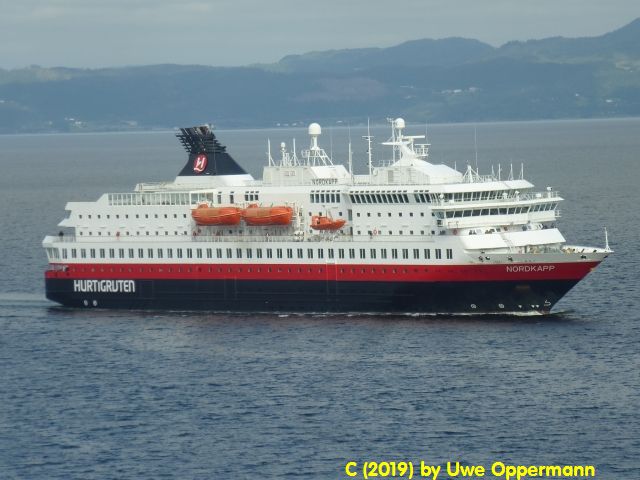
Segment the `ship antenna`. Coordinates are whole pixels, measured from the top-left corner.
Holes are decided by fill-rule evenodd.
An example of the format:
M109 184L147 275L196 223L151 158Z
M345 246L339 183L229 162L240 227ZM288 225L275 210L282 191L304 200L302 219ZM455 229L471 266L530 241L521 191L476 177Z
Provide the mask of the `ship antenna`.
M350 124L348 127L348 135L349 139L348 146L348 161L349 171L351 178L352 184L353 182L353 173L352 154L352 150L351 135Z
M268 165L270 166L274 166L274 162L271 153L271 147L270 140L268 137L268 153L267 151L268 157Z
M371 182L372 168L372 143L371 141L373 137L370 134L370 120L368 116L367 121L367 136L362 137L367 140L368 147L367 151L368 155L369 179Z
M299 164L296 151L296 141L295 136L292 140L293 150L293 164L297 166Z
M609 244L608 236L608 232L606 227L604 228L605 240L605 250L610 251L611 251Z
M474 143L475 157L475 161L476 175L480 174L479 173L478 168L478 159L477 140L477 127L474 123Z
M333 159L333 143L332 130L332 126L329 127L330 139L330 158Z

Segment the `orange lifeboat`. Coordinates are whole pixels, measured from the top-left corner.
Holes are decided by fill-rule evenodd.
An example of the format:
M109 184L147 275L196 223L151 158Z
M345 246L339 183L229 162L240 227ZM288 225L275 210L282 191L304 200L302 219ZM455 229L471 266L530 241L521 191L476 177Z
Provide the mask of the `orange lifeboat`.
M242 215L243 219L247 225L256 226L279 225L289 225L291 222L293 214L293 209L288 206L261 207L255 204L251 204L245 209Z
M242 209L235 207L211 207L207 204L200 204L197 208L193 209L191 213L192 217L197 225L207 226L224 225L238 225L240 222L242 214Z
M338 230L345 225L346 221L342 219L338 219L334 220L333 218L326 216L322 216L318 215L316 216L312 216L311 228L315 230L329 231L333 231Z

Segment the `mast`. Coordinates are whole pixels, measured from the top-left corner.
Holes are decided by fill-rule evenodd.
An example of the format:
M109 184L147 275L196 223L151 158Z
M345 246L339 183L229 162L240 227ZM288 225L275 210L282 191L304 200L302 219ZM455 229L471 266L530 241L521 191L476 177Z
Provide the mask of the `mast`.
M354 179L353 174L352 153L351 134L350 127L349 125L348 132L349 139L348 146L348 161L349 173L351 178L352 184Z
M368 160L369 176L371 181L372 171L372 139L375 138L370 135L370 121L368 117L367 122L367 135L362 137L367 140L368 148L367 147Z

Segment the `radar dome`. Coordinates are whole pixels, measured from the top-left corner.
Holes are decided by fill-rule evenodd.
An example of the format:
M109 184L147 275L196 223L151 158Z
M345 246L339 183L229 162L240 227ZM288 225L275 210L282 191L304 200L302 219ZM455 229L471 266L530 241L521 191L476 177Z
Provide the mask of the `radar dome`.
M404 129L405 127L405 120L402 118L396 118L394 122L395 128L400 129Z
M317 123L311 123L308 128L308 134L311 135L316 135L316 136L321 134L321 126Z

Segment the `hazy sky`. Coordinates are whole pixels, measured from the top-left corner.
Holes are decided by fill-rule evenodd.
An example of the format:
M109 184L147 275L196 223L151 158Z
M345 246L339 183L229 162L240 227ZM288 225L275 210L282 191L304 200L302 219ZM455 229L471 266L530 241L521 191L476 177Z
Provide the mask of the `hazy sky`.
M94 67L165 63L220 65L242 65L259 62L274 62L286 54L328 49L394 45L410 39L458 36L477 39L496 45L515 39L541 38L551 36L595 36L617 28L640 16L640 0L269 0L0 0L0 68L14 68L35 64L46 66Z

